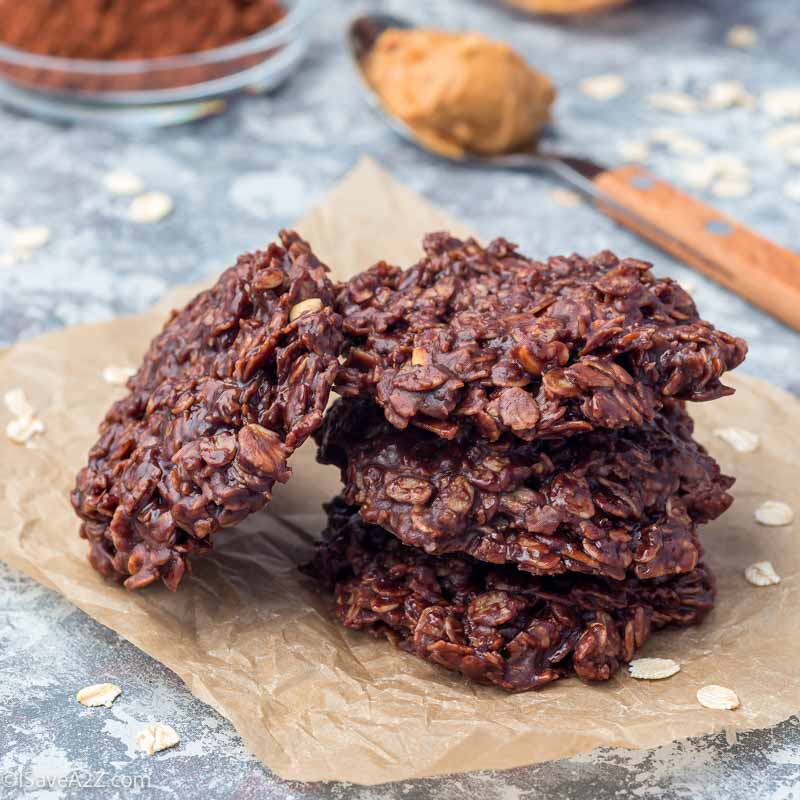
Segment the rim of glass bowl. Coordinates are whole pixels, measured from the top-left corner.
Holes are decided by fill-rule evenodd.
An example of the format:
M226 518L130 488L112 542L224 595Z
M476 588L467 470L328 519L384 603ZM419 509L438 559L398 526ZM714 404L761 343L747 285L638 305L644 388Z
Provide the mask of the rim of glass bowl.
M278 22L251 36L222 47L180 55L143 59L117 60L83 59L37 54L0 43L0 59L17 66L85 75L90 74L103 76L141 74L194 67L229 61L242 57L263 52L273 46L285 44L298 29L318 4L318 0L296 0L289 8L285 17Z

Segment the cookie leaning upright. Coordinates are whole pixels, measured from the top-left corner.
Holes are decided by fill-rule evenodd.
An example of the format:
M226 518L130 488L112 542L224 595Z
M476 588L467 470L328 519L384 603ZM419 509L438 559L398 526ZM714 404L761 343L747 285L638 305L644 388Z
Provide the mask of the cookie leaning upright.
M128 382L129 395L113 405L100 426L100 437L78 477L71 501L82 521L81 536L89 541L89 561L102 575L124 581L127 588L135 590L160 578L174 590L188 568L188 556L211 548L210 536L221 528L234 525L269 502L274 482L289 479L288 458L320 424L338 368L341 346L340 321L333 309L334 291L327 270L297 233L281 232L281 243L242 257L215 284L173 315L151 344L138 371Z

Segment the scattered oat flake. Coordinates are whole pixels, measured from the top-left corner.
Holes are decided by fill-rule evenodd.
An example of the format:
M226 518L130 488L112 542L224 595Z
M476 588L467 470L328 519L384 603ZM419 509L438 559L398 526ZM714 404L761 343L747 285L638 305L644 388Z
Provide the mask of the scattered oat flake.
M671 659L659 658L639 658L630 662L629 667L630 674L633 678L643 680L660 680L668 678L674 675L680 671L680 665L675 661Z
M721 428L713 430L714 435L729 444L736 452L745 454L754 452L758 449L760 442L758 434L747 430L733 427Z
M30 415L29 417L19 417L12 420L6 425L6 433L9 439L17 444L25 444L35 436L44 433L45 429L44 423L39 419Z
M733 710L739 707L740 703L738 697L734 691L725 687L717 685L707 685L697 691L697 699L700 704L707 708L715 710Z
M583 198L579 193L568 189L557 188L550 191L550 197L560 205L567 208L573 208L579 206L583 203Z
M109 366L104 368L102 372L103 380L107 383L113 385L125 385L128 379L136 373L136 368L126 367Z
M4 402L10 413L17 417L21 418L32 417L34 414L34 410L27 398L23 389L19 388L12 388L5 393L4 398Z
M36 417L35 413L24 392L21 388L13 388L5 393L4 398L5 405L15 418L6 424L6 433L9 439L18 444L25 444L36 435L44 432L45 428L44 423Z
M743 49L748 49L756 46L758 42L758 33L752 26L746 25L735 25L729 29L726 35L726 42L728 46Z
M656 128L651 131L650 136L651 140L655 143L664 145L672 152L676 154L689 156L696 155L700 155L705 152L706 148L705 143L678 130L673 128Z
M692 137L685 135L678 135L667 143L670 151L678 155L689 156L698 156L705 152L706 148L705 144L701 141Z
M766 141L769 146L778 149L783 149L789 147L800 146L800 123L792 123L782 126L771 131L766 137Z
M631 140L621 142L618 146L618 152L622 158L629 162L634 162L638 163L646 161L649 157L650 153L649 148L646 142Z
M144 184L141 178L133 172L123 169L117 169L106 174L103 179L103 183L106 189L113 194L124 195L132 195L141 193L144 188Z
M132 200L129 211L129 216L134 222L146 224L160 221L166 217L172 212L174 205L170 196L162 192L155 191L141 194Z
M749 181L741 178L725 177L719 180L713 185L712 190L713 194L720 198L742 198L747 196L752 192L752 187Z
M750 169L738 156L728 153L718 153L708 157L701 162L688 162L682 165L681 172L686 183L696 188L707 188L714 180L719 179L714 193L721 197L740 197L749 193L751 189L750 180Z
M746 178L750 176L750 169L746 163L738 156L732 153L720 152L709 157L709 162L715 169L718 175L728 178Z
M622 94L626 88L626 83L623 76L616 74L602 74L585 79L579 83L579 87L582 93L596 100L605 101L613 99Z
M708 187L717 175L714 165L709 162L685 162L680 168L683 179L689 186L699 189L704 189Z
M791 200L800 202L800 179L796 179L785 182L783 189L784 196Z
M724 80L716 82L711 85L705 102L708 107L718 110L728 109L736 106L749 107L753 107L754 103L754 99L741 82L736 80Z
M767 561L753 563L744 570L744 575L747 581L753 585L761 587L780 584L781 580L780 576L776 573L772 564Z
M163 723L156 723L149 726L137 734L136 740L142 750L148 753L148 755L153 755L157 752L176 746L181 740L179 735L170 725Z
M652 94L646 98L649 105L654 108L677 114L692 114L697 112L699 108L696 100L688 94L678 91L665 91Z
M794 513L792 508L784 502L772 500L768 500L763 503L755 510L754 515L755 521L762 525L773 527L778 527L790 525L794 519Z
M12 232L11 239L11 246L14 251L24 253L33 251L42 247L51 239L51 233L50 229L44 226L31 226L18 229Z
M769 116L780 118L800 118L800 87L788 87L786 88L767 90L762 97L762 104L765 111Z
M120 687L112 683L102 683L88 686L78 691L76 697L79 703L88 707L97 707L101 706L110 707L122 691Z

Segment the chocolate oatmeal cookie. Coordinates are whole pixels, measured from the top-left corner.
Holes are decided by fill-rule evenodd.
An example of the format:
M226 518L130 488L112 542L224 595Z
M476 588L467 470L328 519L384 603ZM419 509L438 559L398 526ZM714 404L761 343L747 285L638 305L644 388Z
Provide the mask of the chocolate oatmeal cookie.
M337 369L341 347L340 322L332 307L335 294L324 267L297 234L282 232L281 243L242 257L211 287L174 315L153 341L137 373L128 382L129 395L113 405L100 426L100 437L78 477L71 501L83 522L80 534L89 541L89 560L102 575L124 581L128 589L140 588L161 577L169 588L175 589L186 571L190 554L209 549L211 533L235 524L268 503L274 483L289 478L288 456L320 425Z
M525 440L634 426L653 419L665 398L700 401L730 394L719 378L743 361L747 345L701 320L690 296L671 279L654 277L648 263L603 252L589 259L576 256L551 258L545 264L530 260L501 238L485 247L438 232L424 238L424 259L405 271L382 262L348 281L336 299L349 341L347 360L337 379L337 391L344 396L369 396L381 405L388 421L401 430L412 424L453 439L467 420L485 437L493 441L508 431Z
M341 467L346 502L356 505L364 521L387 529L405 543L433 554L460 552L494 564L508 563L538 576L580 571L623 581L629 574L643 580L693 571L701 554L695 526L718 517L730 506L732 478L722 475L716 462L692 438L692 421L678 402L668 401L658 417L637 429L595 432L565 439L525 442L507 434L495 442L473 438L469 429L446 441L422 429L399 431L387 423L380 411L367 401L338 400L315 435L320 446L318 459Z
M492 684L512 692L539 689L550 682L573 673L585 681L608 680L646 642L652 629L669 625L684 626L699 623L713 607L714 579L702 563L688 574L642 583L634 579L618 582L583 576L536 578L513 569L489 566L465 556L431 557L414 548L407 547L381 528L365 524L354 510L336 499L329 507L329 524L309 571L335 594L335 614L342 625L386 637L404 650L481 683Z

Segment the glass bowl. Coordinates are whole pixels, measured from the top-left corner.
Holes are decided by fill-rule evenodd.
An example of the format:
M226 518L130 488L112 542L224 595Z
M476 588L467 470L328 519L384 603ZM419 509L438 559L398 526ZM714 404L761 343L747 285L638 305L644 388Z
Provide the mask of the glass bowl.
M283 0L288 13L283 19L255 35L223 47L185 55L139 60L87 60L39 55L0 44L0 102L23 111L56 120L87 120L124 127L150 127L182 123L218 112L225 108L224 97L248 87L263 93L274 89L294 71L305 54L310 40L310 19L316 8L318 0Z

